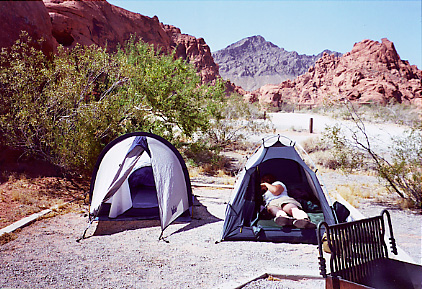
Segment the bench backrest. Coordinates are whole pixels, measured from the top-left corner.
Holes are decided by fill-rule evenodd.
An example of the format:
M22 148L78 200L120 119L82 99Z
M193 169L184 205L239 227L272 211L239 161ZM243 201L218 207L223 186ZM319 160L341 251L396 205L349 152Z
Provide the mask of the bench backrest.
M398 254L393 235L390 216L388 211L384 210L380 216L373 217L360 220L332 225L331 226L323 222L318 225L318 235L320 258L320 265L321 275L327 277L325 265L325 260L323 256L323 246L328 247L331 252L330 263L331 277L339 277L357 283L362 283L373 275L376 268L388 258L388 253L387 246L384 239L385 233L384 215L386 215L388 221L390 236L390 241L393 253ZM323 238L321 234L325 227L325 233Z

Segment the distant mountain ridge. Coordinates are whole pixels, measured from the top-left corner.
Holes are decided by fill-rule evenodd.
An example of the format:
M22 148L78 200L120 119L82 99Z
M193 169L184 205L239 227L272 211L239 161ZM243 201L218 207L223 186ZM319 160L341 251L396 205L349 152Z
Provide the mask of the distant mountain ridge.
M377 103L383 105L398 103L414 105L420 109L422 108L422 72L416 65L412 65L406 60L402 60L397 52L393 42L383 37L380 42L368 39L355 43L352 50L339 57L325 53L308 71L292 80L288 80L276 85L266 85L255 91L244 95L245 99L250 102L258 101L264 107L280 107L282 103L317 105L329 105L342 103L346 100L363 104Z
M318 59L322 57L324 53L333 54L337 57L342 53L325 50L316 55L300 55L294 51L287 51L264 39L264 37L258 35L246 38L232 44L225 48L212 53L214 60L219 66L219 72L222 78L230 81L248 91L252 91L257 89L266 84L278 84L286 80L293 79L307 72L309 67L313 66Z

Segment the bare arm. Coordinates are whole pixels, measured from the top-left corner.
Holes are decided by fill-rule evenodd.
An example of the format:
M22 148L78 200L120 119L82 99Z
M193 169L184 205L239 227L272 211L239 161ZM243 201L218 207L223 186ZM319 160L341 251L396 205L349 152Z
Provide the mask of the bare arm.
M272 194L276 196L281 194L284 191L284 187L281 185L280 184L274 185L264 182L262 183L261 184L261 189L269 190Z

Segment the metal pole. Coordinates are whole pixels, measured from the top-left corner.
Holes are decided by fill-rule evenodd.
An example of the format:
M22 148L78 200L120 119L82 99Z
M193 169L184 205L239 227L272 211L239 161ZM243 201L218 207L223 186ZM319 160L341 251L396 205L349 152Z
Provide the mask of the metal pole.
M310 118L309 127L309 132L312 133L313 133L313 118Z

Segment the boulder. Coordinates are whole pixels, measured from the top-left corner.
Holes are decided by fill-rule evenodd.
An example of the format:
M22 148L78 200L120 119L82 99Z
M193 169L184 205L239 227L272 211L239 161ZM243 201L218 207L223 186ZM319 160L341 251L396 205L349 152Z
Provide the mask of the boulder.
M54 51L57 44L56 40L52 35L52 26L48 12L42 1L0 1L0 25L1 29L0 38L0 48L7 48L13 45L18 38L19 38L22 31L26 31L32 39L36 40L43 39L45 40L40 44L34 41L33 46L39 49L42 49L44 53L48 55Z

